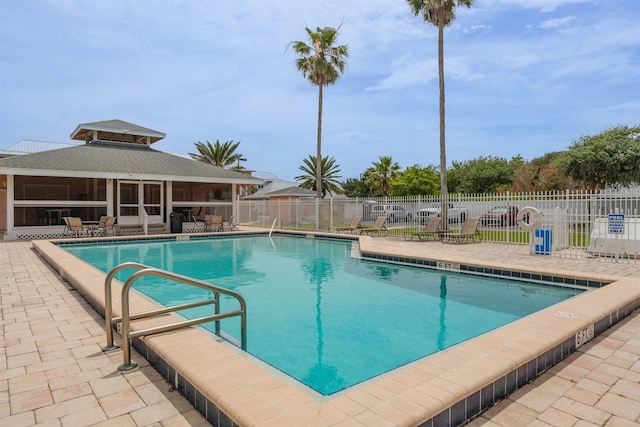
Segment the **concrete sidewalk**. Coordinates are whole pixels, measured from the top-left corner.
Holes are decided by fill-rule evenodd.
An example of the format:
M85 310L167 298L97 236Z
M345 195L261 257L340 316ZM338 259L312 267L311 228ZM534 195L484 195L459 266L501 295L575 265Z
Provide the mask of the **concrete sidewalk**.
M121 373L116 368L122 361L121 350L106 354L100 351L105 342L104 321L92 308L32 251L30 242L1 242L0 250L0 426L56 426L200 426L209 425L203 417L136 353L139 369ZM640 425L640 313L636 312L583 346L575 353L471 422L471 426L587 426L591 425L622 426ZM491 257L513 258L513 246L483 245L466 245L464 251L478 251L478 257L491 251ZM581 261L579 270L599 271L610 264ZM640 278L640 265L624 265L626 275ZM567 270L576 269L574 260L553 259L554 263L565 265ZM437 251L461 251L458 245L438 245ZM417 245L410 242L395 242L391 245ZM362 425L354 420L343 425Z

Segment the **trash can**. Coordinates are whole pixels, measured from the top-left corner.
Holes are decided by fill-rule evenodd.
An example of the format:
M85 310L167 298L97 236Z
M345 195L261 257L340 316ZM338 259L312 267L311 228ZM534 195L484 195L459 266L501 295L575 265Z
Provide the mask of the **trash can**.
M552 248L552 229L544 229L536 228L534 231L534 240L535 244L534 249L534 253L537 254L547 255L551 254Z
M182 226L184 215L183 213L179 212L172 212L170 215L170 229L171 233L182 233Z

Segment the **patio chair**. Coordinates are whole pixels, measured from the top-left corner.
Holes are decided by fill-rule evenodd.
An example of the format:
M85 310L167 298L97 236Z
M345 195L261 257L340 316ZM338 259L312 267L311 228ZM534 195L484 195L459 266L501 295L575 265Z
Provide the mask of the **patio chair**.
M49 217L46 212L45 208L36 208L30 207L32 208L28 208L28 212L29 216L28 222L29 224L46 225L49 221Z
M434 240L438 240L440 236L439 228L442 221L442 217L432 216L428 220L423 229L418 231L405 231L404 236L406 240L413 240L414 237L418 237L419 240L430 240L431 238Z
M462 228L459 232L455 233L456 232L443 233L442 238L443 242L448 243L453 242L460 243L479 242L482 236L480 231L478 229L480 221L480 217L467 217L464 222Z
M237 229L237 228L234 222L234 215L232 215L229 220L228 222L223 222L222 229L224 231L233 231Z
M97 227L96 234L98 234L106 236L108 231L115 235L114 227L116 219L116 217L110 216L102 216L99 222Z
M388 216L379 216L371 228L362 228L359 234L366 234L371 235L375 234L378 236L382 235L385 236L387 235L388 231L385 224Z
M197 232L203 231L207 231L207 227L206 216L205 214L205 220L203 221L197 219L195 215L191 214L191 220L193 221L194 225L192 231Z
M204 220L205 227L205 231L222 231L223 229L223 221L222 216L218 215L205 215L205 222Z
M334 231L339 232L349 233L353 234L357 231L359 226L362 219L362 216L358 215L353 217L351 222L349 226L345 227L338 227L334 229Z
M78 237L86 231L86 229L82 222L81 218L77 217L63 217L65 224L65 228L63 233L64 237L70 234L75 234L76 237Z

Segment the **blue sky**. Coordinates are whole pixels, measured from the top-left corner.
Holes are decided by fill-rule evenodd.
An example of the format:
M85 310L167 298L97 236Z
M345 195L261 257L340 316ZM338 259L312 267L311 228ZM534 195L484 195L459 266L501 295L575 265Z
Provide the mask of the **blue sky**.
M342 26L338 42L350 46L347 73L334 85L325 89L323 125L323 155L335 156L343 178L356 177L382 155L391 156L403 168L416 164L423 166L439 164L437 29L411 13L405 0L277 0L267 1L241 0L111 0L1 0L0 5L0 145L1 149L22 139L66 142L77 124L117 118L166 133L167 137L153 148L177 154L193 153L196 141L241 141L239 150L247 159L242 166L293 181L304 158L315 153L318 92L295 68L295 55L288 45L295 40L307 41L304 27ZM487 156L535 158L549 152L567 149L579 136L595 134L618 124L640 124L640 0L476 0L472 9L458 8L456 21L445 30L447 163Z

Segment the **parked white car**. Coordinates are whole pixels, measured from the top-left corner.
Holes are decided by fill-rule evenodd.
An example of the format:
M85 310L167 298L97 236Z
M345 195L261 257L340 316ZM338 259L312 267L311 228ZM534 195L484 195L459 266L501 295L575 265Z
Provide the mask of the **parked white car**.
M370 215L372 219L376 219L381 216L387 216L387 222L393 223L394 222L398 222L411 221L413 216L410 212L406 212L405 208L399 205L376 204L371 207Z
M416 221L421 224L425 224L431 216L441 216L441 202L433 202L426 207L418 210L416 213ZM453 203L449 203L447 211L449 222L464 222L470 209L463 207L456 207Z

